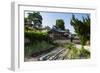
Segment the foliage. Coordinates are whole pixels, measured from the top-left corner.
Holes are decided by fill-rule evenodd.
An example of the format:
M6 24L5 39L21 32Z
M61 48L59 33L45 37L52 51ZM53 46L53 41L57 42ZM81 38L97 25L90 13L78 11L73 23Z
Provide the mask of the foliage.
M24 29L26 31L33 31L34 29L33 28L26 25Z
M56 26L58 29L65 30L65 28L64 24L65 24L63 20L61 19L57 19L56 22Z
M48 30L52 29L48 26L45 26L46 31L47 30Z
M72 50L71 48L68 54L68 58L71 59L79 59L79 52L78 54L79 50L78 51L76 47L75 46Z
M66 58L71 59L78 59L79 57L79 51L76 47L75 44L71 43L67 43L63 46L68 49L70 50L68 52Z
M33 42L35 43L25 45L25 49L23 50L25 50L24 54L25 52L25 57L31 57L33 53L34 54L39 53L40 55L41 51L49 50L47 49L49 49L55 46L53 46L53 45L44 41L40 41L42 42ZM43 53L43 52L42 51L42 53Z
M80 50L80 57L82 57L89 58L90 56L90 52L83 48L81 49Z
M87 18L82 17L84 18L81 20L80 20L74 17L76 16L72 15L72 17L71 22L70 22L73 27L74 27L75 31L77 34L80 40L82 45L85 45L88 40L90 40L90 17L88 15Z
M33 27L42 27L42 21L43 19L40 13L41 12L35 12L33 11L32 13L28 13L28 17L24 19L24 23L28 25L33 25Z
M67 43L67 45L66 43L64 47L70 50L69 51L67 54L66 58L69 59L77 59L86 58L90 58L90 52L84 48L78 48L74 45L76 44L71 43Z
M65 31L69 34L70 34L70 30L69 29L65 29Z
M63 47L70 49L75 48L75 44L71 43L67 43L63 45L65 46Z
M25 32L25 37L31 40L32 41L40 41L45 40L43 39L47 37L47 33L41 32L35 31L37 32L33 31L28 31L30 32Z
M45 41L51 43L52 43L53 39L52 41L51 39L48 35L47 32L34 31L30 31L28 32L24 32L25 36L25 38L27 38L32 42L30 43L35 42L40 41L38 42Z

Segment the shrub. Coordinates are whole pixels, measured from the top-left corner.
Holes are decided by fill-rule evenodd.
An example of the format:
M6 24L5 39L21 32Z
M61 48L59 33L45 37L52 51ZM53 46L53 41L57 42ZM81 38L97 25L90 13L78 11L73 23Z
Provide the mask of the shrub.
M33 31L29 32L26 32L24 33L26 38L27 38L32 42L30 43L38 41L41 42L41 41L52 42L52 41L48 35L47 32L38 32Z

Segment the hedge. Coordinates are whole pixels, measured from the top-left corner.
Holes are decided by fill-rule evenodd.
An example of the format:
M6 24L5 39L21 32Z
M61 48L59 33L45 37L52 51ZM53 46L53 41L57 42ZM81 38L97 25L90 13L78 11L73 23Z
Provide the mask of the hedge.
M38 32L34 31L26 32L25 30L24 34L25 38L28 38L31 42L40 41L40 42L43 41L51 42L51 40L47 33L48 32Z

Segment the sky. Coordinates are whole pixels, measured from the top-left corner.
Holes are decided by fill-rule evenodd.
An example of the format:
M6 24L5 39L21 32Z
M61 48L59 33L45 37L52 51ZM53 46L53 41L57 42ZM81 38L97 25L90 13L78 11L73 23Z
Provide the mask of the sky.
M48 26L52 28L52 26L56 24L56 20L59 19L63 19L65 24L64 24L66 29L69 29L71 33L75 33L74 30L73 25L72 27L70 23L72 16L72 14L74 14L76 18L79 18L77 19L82 20L82 17L87 17L87 15L90 16L90 14L85 13L69 13L65 12L67 13L57 12L40 12L41 15L43 19L42 21L42 25L43 27ZM26 13L25 11L25 17L27 17L29 12L28 10Z

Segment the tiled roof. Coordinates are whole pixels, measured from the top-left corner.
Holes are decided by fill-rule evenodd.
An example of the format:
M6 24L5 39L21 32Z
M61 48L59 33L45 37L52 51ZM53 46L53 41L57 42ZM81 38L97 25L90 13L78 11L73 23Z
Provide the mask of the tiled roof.
M58 29L53 29L49 30L52 31L62 33L68 33L64 30Z

